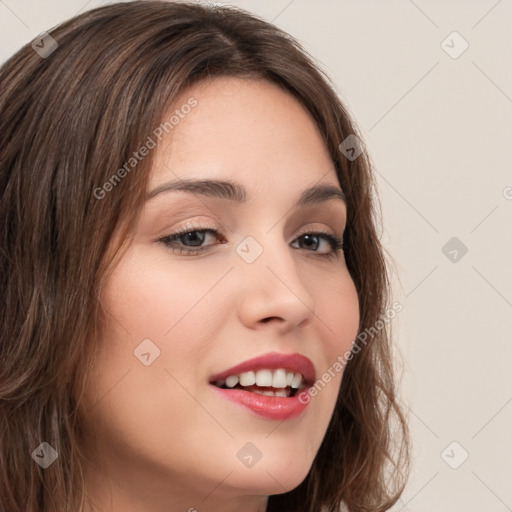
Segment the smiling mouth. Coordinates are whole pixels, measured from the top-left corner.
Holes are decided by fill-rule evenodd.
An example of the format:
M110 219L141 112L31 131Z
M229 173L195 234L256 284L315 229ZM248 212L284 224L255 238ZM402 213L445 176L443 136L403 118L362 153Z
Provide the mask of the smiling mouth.
M229 375L227 378L210 383L219 388L227 390L241 390L252 393L269 396L292 398L302 389L307 387L303 375L295 371L282 368L277 369L262 369L255 371L249 371L238 374Z

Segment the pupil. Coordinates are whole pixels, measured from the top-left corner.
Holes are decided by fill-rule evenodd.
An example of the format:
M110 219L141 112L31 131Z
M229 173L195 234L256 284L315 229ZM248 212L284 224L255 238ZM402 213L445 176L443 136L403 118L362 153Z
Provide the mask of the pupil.
M190 232L185 235L185 236L189 242L191 242L194 244L194 242L199 242L194 245L202 245L201 244L202 240L200 239L202 238L197 236L197 232ZM196 240L193 239L195 238Z
M304 235L304 240L311 242L313 239L314 237L316 240L316 236L315 235L311 236L313 235ZM312 244L316 246L318 244Z

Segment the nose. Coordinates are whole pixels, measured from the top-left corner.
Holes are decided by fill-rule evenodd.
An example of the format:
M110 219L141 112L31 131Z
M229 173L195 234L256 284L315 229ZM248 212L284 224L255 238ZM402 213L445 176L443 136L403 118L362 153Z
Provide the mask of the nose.
M282 334L292 330L297 327L304 327L312 322L315 316L315 300L297 266L297 259L300 255L293 254L294 249L289 247L282 239L278 241L274 238L267 236L263 251L255 261L249 263L241 258L237 263L237 273L239 277L238 313L241 321L248 327L252 329L260 329L265 326L276 328Z

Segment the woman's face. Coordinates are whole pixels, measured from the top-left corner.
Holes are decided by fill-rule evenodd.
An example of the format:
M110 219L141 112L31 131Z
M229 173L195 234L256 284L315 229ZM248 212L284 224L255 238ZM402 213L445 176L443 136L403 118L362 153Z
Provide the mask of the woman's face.
M135 230L134 240L108 280L101 300L112 321L106 330L86 401L86 420L96 453L104 457L100 470L88 474L89 496L98 504L106 505L105 484L113 484L113 510L197 510L264 510L264 496L290 491L305 478L322 441L334 409L342 375L336 362L353 345L359 322L357 294L341 250L332 249L328 236L342 237L346 223L346 203L334 194L313 193L300 202L305 190L323 185L341 191L330 156L311 117L293 97L268 82L220 78L190 87L175 104L178 110L193 97L198 104L181 110L178 123L174 118L170 132L157 143L147 202ZM221 185L197 186L192 190L172 190L170 184L182 185L195 180L231 182L244 197L229 193ZM300 389L311 385L330 369L330 375L313 398ZM179 230L190 234L171 237Z

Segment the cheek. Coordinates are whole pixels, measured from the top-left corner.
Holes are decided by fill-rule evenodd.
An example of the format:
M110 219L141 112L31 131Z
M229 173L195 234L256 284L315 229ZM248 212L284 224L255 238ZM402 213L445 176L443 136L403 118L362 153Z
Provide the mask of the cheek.
M356 338L359 326L360 317L357 291L352 280L347 272L343 277L330 284L325 292L318 295L317 299L318 303L317 316L318 325L323 329L324 335L324 339L327 340L326 349L330 364L337 360L338 356L342 356L346 350L349 350Z
M318 297L316 317L317 324L323 335L323 355L322 364L319 370L316 383L311 393L311 400L318 402L319 414L327 421L334 409L343 374L347 361L347 357L355 341L358 332L360 319L358 295L354 284L348 273L343 278L336 280L338 284L330 286L327 292Z
M163 265L136 266L131 258L127 257L115 270L105 288L102 301L109 320L104 329L93 379L95 392L92 400L97 400L123 378L119 395L119 414L124 406L127 412L142 407L147 418L170 407L174 410L182 410L191 405L186 394L173 377L184 383L193 380L194 375L189 369L199 367L211 340L216 334L216 324L212 319L217 319L216 310L207 309L218 307L220 297L216 295L216 302L212 303L205 295L211 289L218 277L209 273L203 278L196 271L194 277L186 273L171 272ZM160 404L154 390L160 390L167 398ZM128 372L127 378L122 377Z
M131 257L126 257L112 274L104 290L102 302L111 321L106 324L101 341L96 365L92 373L91 383L85 402L86 420L91 433L100 428L99 437L118 451L130 451L132 456L162 461L163 454L173 453L172 465L185 467L193 440L184 443L184 425L205 425L204 411L191 397L187 389L195 396L195 374L189 369L199 367L213 333L208 317L214 314L206 308L216 307L205 295L219 278L210 272L205 277L174 272L160 265L134 265ZM140 359L142 342L151 360L157 352L157 357L147 367ZM206 426L213 429L206 417Z
M114 317L116 323L130 333L133 340L146 338L169 339L182 325L184 321L197 314L197 307L218 280L218 275L199 265L189 266L180 266L173 262L166 261L165 257L149 258L144 256L143 250L139 254L135 249L131 254L127 255L113 273L105 289L103 296L104 305L109 314Z
M134 408L136 403L148 410L155 397L150 391L157 389L171 393L175 384L172 379L164 370L174 373L176 367L184 372L183 361L193 364L202 353L201 344L208 339L205 324L197 321L197 311L206 312L197 306L214 281L215 276L192 276L182 272L171 272L164 261L145 260L134 250L125 254L121 262L111 274L102 294L102 303L106 318L89 392L89 406L99 400L108 390L119 387L119 405ZM172 397L185 401L183 394L173 393ZM123 396L131 397L127 402Z

